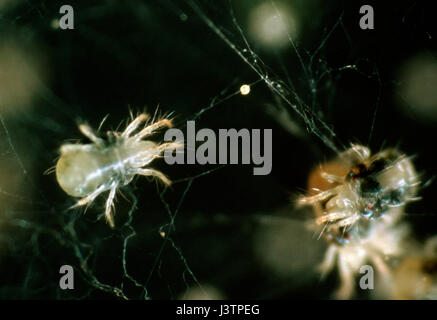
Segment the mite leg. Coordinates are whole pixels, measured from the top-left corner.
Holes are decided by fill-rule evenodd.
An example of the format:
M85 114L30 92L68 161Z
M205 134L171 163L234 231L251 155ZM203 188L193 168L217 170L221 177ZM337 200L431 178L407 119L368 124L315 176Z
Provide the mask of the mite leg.
M170 127L172 126L172 122L170 120L166 119L163 119L159 121L146 127L140 131L140 132L133 136L134 139L136 140L140 140L145 137L150 135L155 131L163 127Z
M95 134L93 130L89 125L85 124L81 124L80 126L79 124L79 130L88 138L92 141L99 146L104 146L104 140L100 138Z
M178 151L176 150L180 149L184 147L184 144L180 142L170 142L168 143L164 143L158 146L158 148L161 154L164 150L171 149Z
M157 146L156 146L152 156L144 162L143 166L149 163L155 159L156 158L162 157L161 154L167 149L169 149L173 151L176 150L176 152L181 148L185 145L184 144L177 142L170 142L168 143L164 143Z
M130 136L138 127L141 123L146 121L149 117L150 116L144 113L142 114L141 114L132 121L126 128L121 135L121 136L126 138Z
M79 200L76 204L71 207L70 208L70 209L81 206L89 204L95 200L95 198L103 192L105 191L105 187L103 185L101 186L93 192L87 196Z
M316 224L320 225L326 222L332 222L341 219L347 218L350 216L350 212L346 211L342 211L338 212L335 212L327 214L324 215L316 219Z
M344 227L346 226L353 225L358 219L359 221L360 216L357 214L355 214L351 216L338 222L338 226L340 227Z
M325 254L323 262L319 265L317 269L322 274L322 278L324 278L328 272L329 272L333 269L336 259L338 251L338 249L336 245L330 245L327 250Z
M341 281L341 285L340 287L336 293L337 298L343 300L345 299L349 299L352 295L354 291L354 274L351 269L350 265L349 265L344 257L340 254L338 259L339 271Z
M114 228L113 209L114 205L113 204L116 192L118 185L116 184L114 184L110 190L106 203L105 217L111 228Z
M184 146L183 145L182 143L174 142L169 142L171 143L166 143L159 145L152 143L152 145L149 149L145 149L140 153L139 153L137 158L133 160L133 166L137 168L143 167L150 163L152 161L157 158L163 157L162 154L166 149L168 149L172 151L170 152L174 152L174 150L179 151L177 150Z
M319 193L313 196L304 197L299 200L299 204L301 205L310 204L317 202L322 201L336 194L338 189L334 188Z
M394 282L393 275L390 269L390 268L385 262L381 256L375 253L373 253L370 257L377 270L379 274L379 282L384 285L384 287L388 288L388 287L392 286L393 282Z
M140 175L147 176L153 176L158 178L162 181L167 185L171 185L171 181L162 173L159 171L151 169L147 169L139 168L135 170L135 173Z

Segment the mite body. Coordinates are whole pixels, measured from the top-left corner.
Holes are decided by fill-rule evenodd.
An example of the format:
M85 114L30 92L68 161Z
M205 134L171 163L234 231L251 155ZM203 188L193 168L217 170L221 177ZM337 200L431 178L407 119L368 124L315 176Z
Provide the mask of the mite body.
M145 167L167 149L175 149L180 146L176 143L169 143L159 144L143 139L163 127L171 127L171 120L164 119L146 126L134 135L140 125L149 119L147 114L141 114L129 124L122 133L109 131L105 140L97 136L88 125L79 125L80 131L94 143L88 144L66 144L61 147L61 155L56 166L56 175L58 183L65 192L74 197L81 197L76 206L88 205L98 196L105 191L109 191L106 206L105 215L110 226L114 227L112 208L116 191L121 187L130 183L135 175L152 176L156 177L168 185L172 182L165 175L159 171Z
M139 171L136 169L145 166L160 154L156 144L150 141L141 141L133 145L128 145L124 144L107 148L100 148L90 144L88 148L77 150L62 149L62 155L58 162L56 171L58 181L62 189L71 196L78 197L82 197L87 195L98 189L101 185L110 186L113 182L117 182L123 185L127 185ZM169 183L165 178L162 180Z

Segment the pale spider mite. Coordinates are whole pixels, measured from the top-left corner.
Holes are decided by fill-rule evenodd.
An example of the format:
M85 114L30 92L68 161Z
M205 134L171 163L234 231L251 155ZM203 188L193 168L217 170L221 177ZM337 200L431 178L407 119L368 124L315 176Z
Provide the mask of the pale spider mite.
M136 117L126 128L123 132L108 131L106 140L101 138L86 124L79 125L79 130L93 142L89 144L65 144L61 146L60 151L61 155L56 165L56 175L58 183L65 192L72 196L81 198L74 207L90 204L103 192L110 191L106 203L105 217L110 226L114 228L114 222L112 210L114 198L117 190L131 182L135 175L152 176L158 178L168 186L172 183L162 172L145 167L157 158L167 149L176 150L181 145L174 142L159 144L143 139L153 134L157 130L164 127L171 127L172 123L169 119L163 119L146 125L140 130L140 125L146 122L150 117L144 113Z
M419 179L411 159L395 149L387 149L372 155L367 147L352 144L351 148L342 153L333 161L320 167L310 179L310 189L316 194L303 197L299 199L299 205L311 205L315 208L317 225L324 225L323 234L330 240L343 244L349 240L353 226L358 223L364 228L369 224L369 220L377 219L387 213L390 208L402 206L411 201L418 200L416 196L419 183Z

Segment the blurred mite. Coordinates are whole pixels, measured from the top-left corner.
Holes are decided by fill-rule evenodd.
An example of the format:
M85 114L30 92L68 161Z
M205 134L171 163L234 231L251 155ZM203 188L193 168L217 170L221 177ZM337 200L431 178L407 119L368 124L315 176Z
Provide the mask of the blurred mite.
M179 143L166 143L158 144L149 140L143 140L164 127L172 127L172 121L166 118L154 122L153 118L148 124L149 115L143 113L136 117L126 128L123 132L108 131L106 139L100 138L98 133L94 132L91 127L85 124L80 124L79 129L92 143L88 144L65 144L61 146L60 151L61 155L55 167L57 181L62 189L71 196L81 198L74 207L89 205L102 193L110 191L106 201L105 217L110 226L114 228L113 209L113 202L118 189L130 183L136 175L149 176L157 178L165 184L170 186L171 182L161 171L146 167L154 160L159 157L167 149L176 149L180 147ZM143 123L147 124L140 128Z
M312 205L316 215L314 227L321 227L320 236L324 238L329 244L324 260L318 270L324 275L333 269L337 263L341 283L335 297L342 299L350 298L354 292L356 275L364 264L371 262L376 269L377 273L387 278L391 276L390 268L386 261L390 258L400 257L403 253L403 243L408 233L407 225L399 223L405 204L420 199L416 197L419 185L419 178L410 157L406 156L396 149L387 149L372 155L368 148L360 145L352 145L351 148L338 155L336 159L322 165L311 173L309 180L310 195L302 197L298 200L298 205Z

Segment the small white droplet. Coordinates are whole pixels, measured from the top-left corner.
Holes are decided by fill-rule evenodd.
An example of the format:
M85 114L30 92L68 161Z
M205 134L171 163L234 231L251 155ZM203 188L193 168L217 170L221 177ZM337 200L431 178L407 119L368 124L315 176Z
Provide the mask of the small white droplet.
M240 93L243 95L247 95L249 94L251 89L249 85L245 84L241 86L240 89Z

